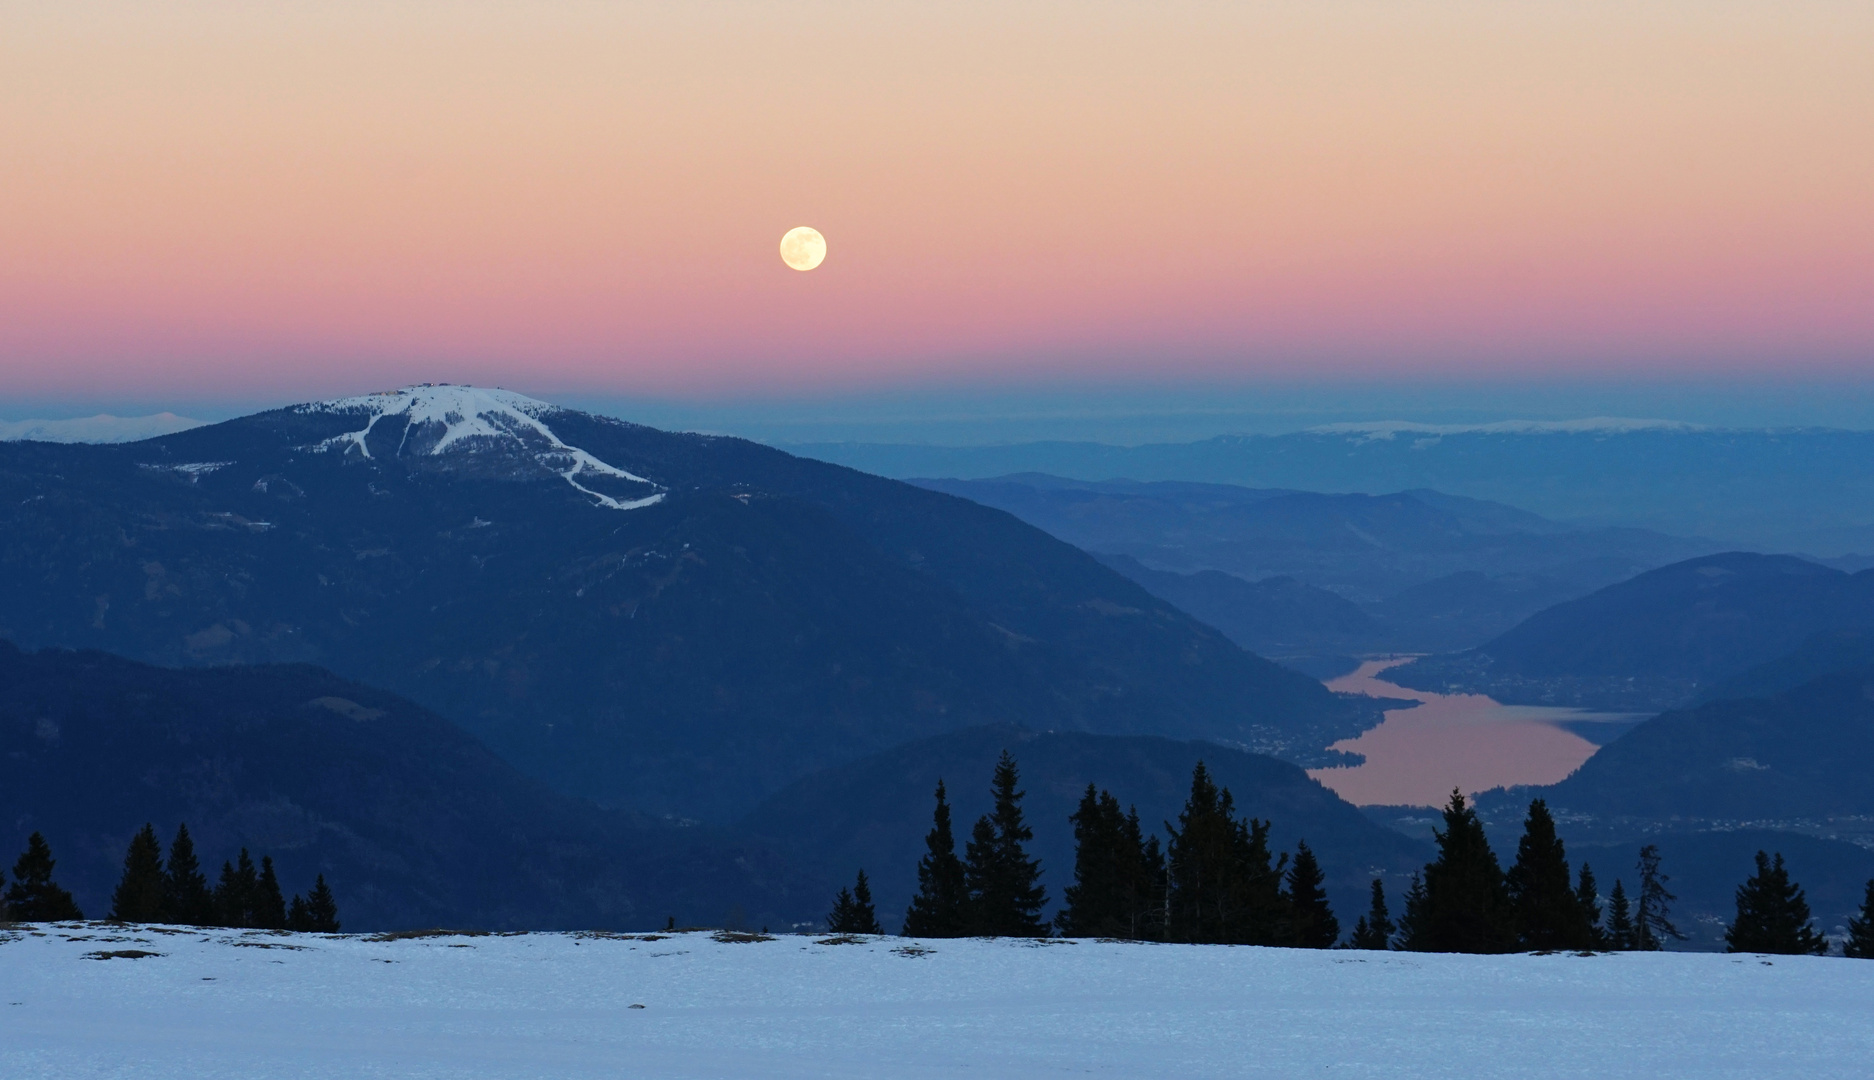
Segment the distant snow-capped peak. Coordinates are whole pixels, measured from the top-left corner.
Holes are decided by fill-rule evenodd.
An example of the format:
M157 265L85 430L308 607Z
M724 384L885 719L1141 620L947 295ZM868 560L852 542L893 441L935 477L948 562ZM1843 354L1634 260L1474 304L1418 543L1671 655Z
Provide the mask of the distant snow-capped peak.
M146 416L122 417L104 414L83 418L47 420L33 419L9 422L0 421L0 441L39 441L61 443L111 443L134 442L180 432L205 425L203 421L165 412Z
M591 489L580 481L606 478L657 487L654 482L603 461L588 452L563 441L545 421L561 408L506 390L444 384L423 384L395 390L301 405L298 411L352 415L363 421L362 427L326 440L317 449L374 458L371 439L379 424L389 419L403 427L391 456L440 457L495 452L522 457L557 475L604 507L628 511L662 501L663 491L633 499L619 499Z

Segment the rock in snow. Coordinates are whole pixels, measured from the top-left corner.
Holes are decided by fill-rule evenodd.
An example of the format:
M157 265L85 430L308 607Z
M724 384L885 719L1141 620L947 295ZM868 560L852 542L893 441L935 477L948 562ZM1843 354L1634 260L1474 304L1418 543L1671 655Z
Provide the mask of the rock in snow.
M396 940L90 924L22 927L0 934L0 1075L41 1077L405 1077L862 1078L1205 1077L1538 1078L1865 1078L1874 1054L1874 963L1834 958L1668 954L1468 956L1079 942L945 941L684 934L439 936Z

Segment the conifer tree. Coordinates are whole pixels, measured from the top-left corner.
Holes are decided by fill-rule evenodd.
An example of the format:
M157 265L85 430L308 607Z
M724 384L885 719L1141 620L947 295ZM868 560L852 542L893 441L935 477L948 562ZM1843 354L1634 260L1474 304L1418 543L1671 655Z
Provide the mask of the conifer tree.
M1669 919L1669 905L1678 898L1665 888L1670 878L1660 870L1661 859L1657 845L1648 844L1641 849L1637 865L1640 883L1640 894L1636 904L1634 920L1635 948L1644 951L1662 950L1665 939L1683 940L1686 936L1678 931Z
M853 890L853 906L856 929L850 932L876 935L882 934L883 930L877 918L872 896L865 872L861 868L858 872Z
M286 927L286 906L270 856L262 856L260 873L253 894L252 927L260 929L278 930Z
M1565 849L1544 800L1536 798L1530 805L1516 861L1505 876L1518 947L1528 950L1582 950L1594 947L1593 925L1572 884Z
M1074 882L1063 890L1063 909L1057 914L1056 923L1063 935L1076 937L1125 936L1129 913L1122 883L1126 824L1116 799L1089 783L1075 813L1070 816L1076 844Z
M998 762L992 779L993 811L977 821L967 846L964 870L969 896L971 931L981 936L1046 937L1050 931L1039 915L1045 903L1045 890L1040 884L1040 862L1029 858L1023 845L1033 838L1023 819L1020 803L1025 793L1018 790L1019 776L1014 759L1005 749Z
M1166 823L1170 839L1167 850L1167 939L1191 943L1281 944L1289 922L1281 887L1287 856L1273 863L1268 841L1270 823L1253 819L1245 823L1235 817L1232 796L1227 789L1219 790L1201 760L1194 766L1191 791L1176 828Z
M309 897L294 895L288 908L286 929L303 932L338 933L339 925L335 900L321 873Z
M1419 902L1408 901L1401 947L1413 951L1485 953L1508 952L1515 944L1513 918L1503 874L1485 836L1481 822L1461 792L1456 789L1443 813L1445 828L1433 831L1439 850L1438 857L1424 868Z
M1755 857L1756 873L1736 891L1736 916L1726 935L1727 951L1778 954L1825 954L1828 947L1828 941L1811 926L1811 914L1802 888L1791 881L1780 852L1772 859L1760 850Z
M1075 814L1071 815L1076 841L1075 883L1064 890L1064 905L1055 922L1066 936L1094 936L1136 940L1158 937L1162 920L1157 909L1162 902L1163 861L1155 838L1144 838L1136 809L1123 814L1116 798L1090 784Z
M161 846L152 825L147 823L131 840L125 857L123 874L113 896L110 919L128 922L158 922L163 919L166 907L167 884L164 873Z
M1287 873L1284 897L1288 918L1288 943L1296 947L1324 949L1333 947L1339 938L1339 924L1332 912L1323 886L1324 875L1314 854L1304 841L1298 840L1295 855Z
M866 875L862 869L858 872L856 884L850 889L842 887L837 895L833 908L826 919L829 932L843 934L882 934L877 920Z
M1857 916L1851 919L1848 925L1848 936L1844 944L1844 955L1851 958L1874 959L1874 878L1867 882L1864 902Z
M1289 856L1285 853L1278 858L1273 857L1268 843L1272 822L1251 818L1239 833L1239 838L1247 839L1240 856L1242 899L1238 907L1243 915L1230 940L1255 945L1280 945L1288 942L1291 911L1282 887Z
M1136 806L1128 812L1122 836L1122 890L1127 918L1127 925L1123 937L1134 940L1160 940L1164 938L1167 891L1165 860L1157 836L1144 837Z
M927 852L918 864L919 891L910 905L904 920L902 933L907 936L938 938L960 937L969 933L967 889L963 865L956 855L949 808L941 778L935 790L934 824L926 838Z
M286 930L297 932L309 931L311 922L306 900L302 895L295 893L287 905Z
M164 921L184 925L205 926L213 924L217 918L213 896L201 871L186 824L180 824L170 847L165 870L165 902Z
M1626 951L1635 949L1635 933L1629 900L1621 880L1617 879L1610 896L1607 912L1607 925L1603 936L1605 948L1615 951Z
M1382 951L1389 949L1391 940L1396 928L1390 917L1381 880L1375 877L1372 882L1370 908L1357 922L1349 943L1349 948Z
M1231 793L1217 788L1202 760L1194 766L1189 796L1175 829L1168 823L1167 871L1169 876L1167 924L1168 940L1200 944L1229 942L1241 917L1235 906L1240 903L1243 850L1248 844L1235 817Z
M1588 929L1590 944L1584 947L1590 949L1606 948L1605 935L1601 927L1602 911L1596 882L1590 866L1584 862L1579 873L1578 884L1575 893L1575 900Z
M224 861L219 881L214 891L214 899L218 925L230 928L255 928L256 896L259 886L257 870L246 848L241 848L236 865Z
M1413 937L1418 928L1429 921L1429 913L1422 872L1415 872L1411 877L1404 897L1401 916L1396 925L1396 936L1392 944L1395 949L1405 949L1407 940Z
M48 845L41 833L35 831L29 837L27 847L12 868L13 881L6 891L4 899L10 920L25 922L39 922L77 920L84 918L71 894L53 880L52 875L56 862Z
M849 887L842 886L836 895L834 903L825 920L829 933L850 933L849 926L855 921L853 896Z

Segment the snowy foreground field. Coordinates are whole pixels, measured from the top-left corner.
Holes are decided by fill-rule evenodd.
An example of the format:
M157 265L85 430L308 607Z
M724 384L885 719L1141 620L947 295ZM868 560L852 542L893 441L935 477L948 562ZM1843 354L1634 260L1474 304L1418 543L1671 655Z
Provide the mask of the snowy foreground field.
M554 1077L810 1078L1261 1077L1867 1077L1874 1074L1874 961L1691 954L1473 957L1073 942L851 940L829 945L805 936L728 942L704 933L626 937L550 934L396 939L195 931L75 924L0 931L0 1077ZM129 949L156 955L96 957Z

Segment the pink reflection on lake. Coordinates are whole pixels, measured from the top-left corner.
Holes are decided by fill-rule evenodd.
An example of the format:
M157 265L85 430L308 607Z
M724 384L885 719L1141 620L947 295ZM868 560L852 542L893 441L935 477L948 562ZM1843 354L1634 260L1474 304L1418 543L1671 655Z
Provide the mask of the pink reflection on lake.
M1454 786L1470 794L1500 786L1554 783L1566 777L1596 751L1597 745L1555 724L1562 720L1623 720L1627 717L1568 708L1506 705L1484 695L1438 694L1399 687L1379 677L1381 671L1411 660L1410 656L1364 662L1356 672L1326 683L1331 690L1421 702L1415 707L1386 711L1383 723L1353 739L1336 742L1332 748L1366 755L1364 765L1310 770L1308 774L1353 804L1443 805Z

